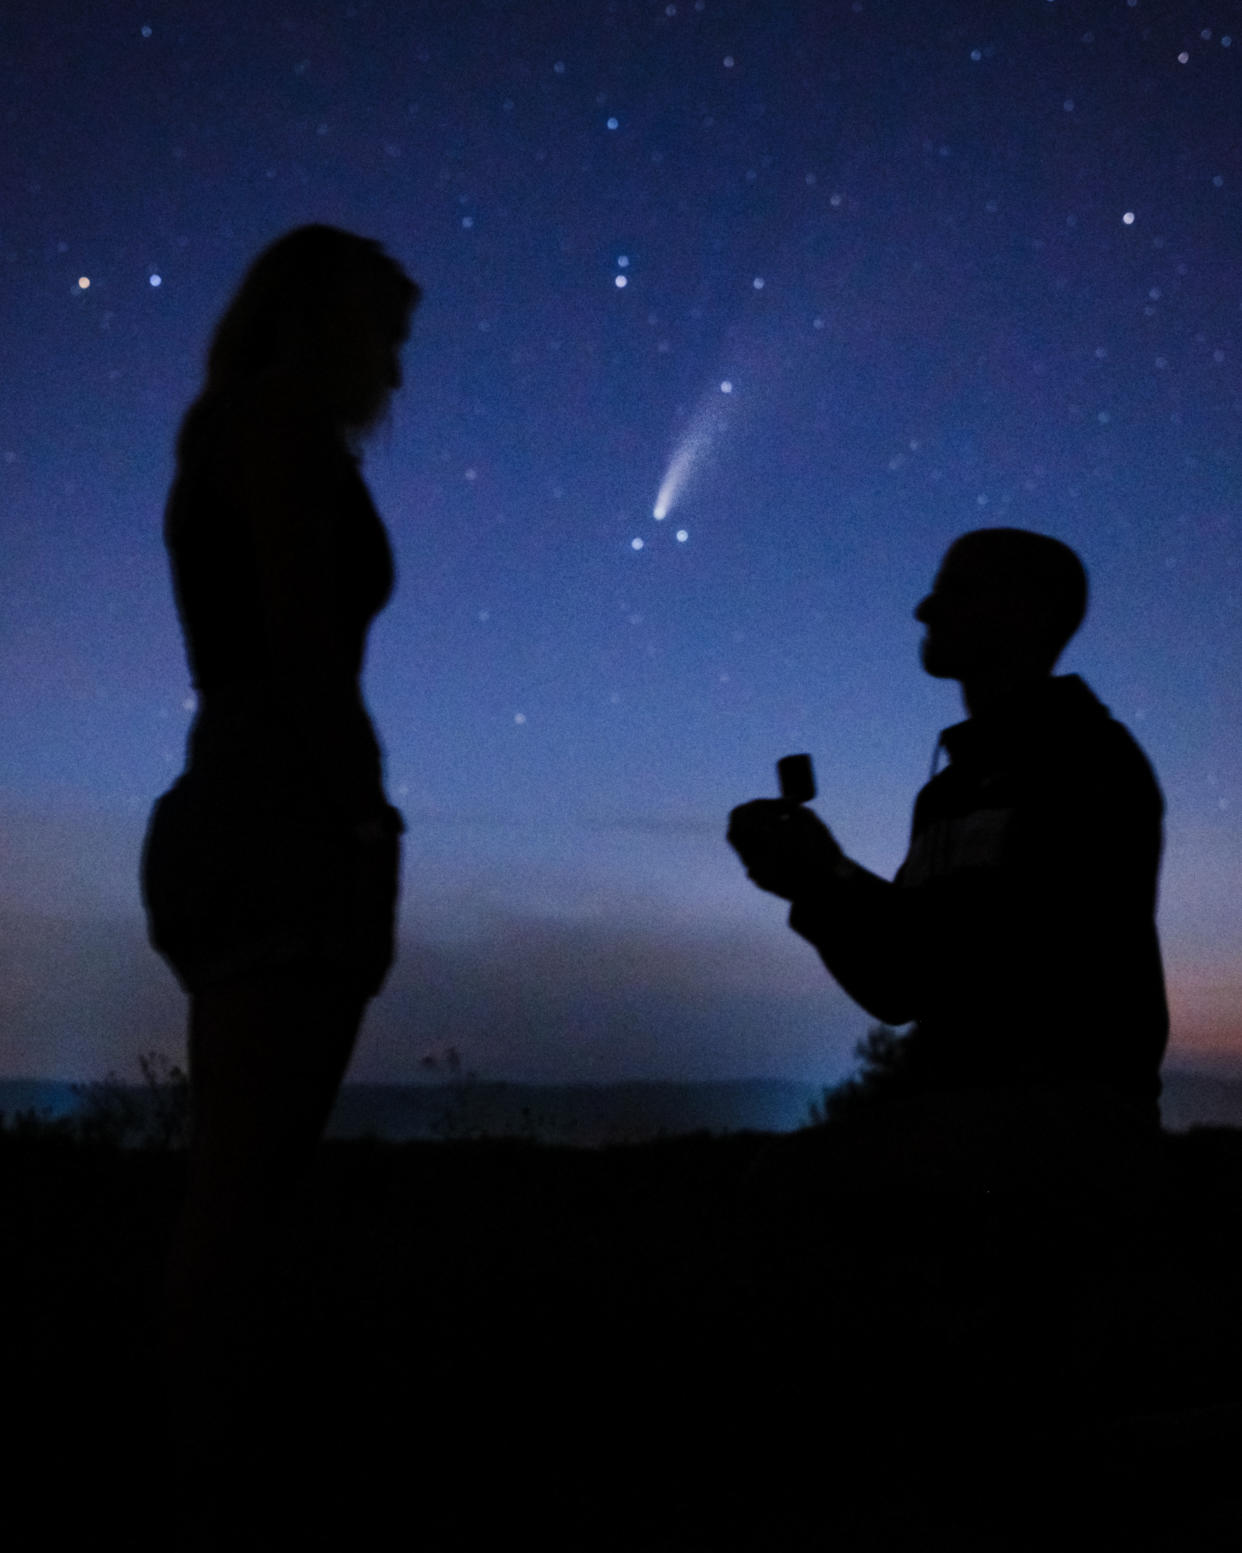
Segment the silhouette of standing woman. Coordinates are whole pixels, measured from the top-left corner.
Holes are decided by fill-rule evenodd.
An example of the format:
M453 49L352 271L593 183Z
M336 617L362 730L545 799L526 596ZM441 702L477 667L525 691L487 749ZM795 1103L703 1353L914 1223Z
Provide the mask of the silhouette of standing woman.
M319 1139L350 1057L367 1000L377 992L391 963L402 820L383 794L380 751L358 685L369 623L389 598L394 576L387 536L357 467L358 448L401 383L398 358L420 292L376 243L327 226L307 226L281 237L254 262L217 328L208 353L206 385L182 423L165 526L177 604L199 704L184 774L154 806L141 873L152 941L188 990L192 1126L188 1194L169 1265L166 1345L175 1399L187 1548L248 1545L227 1509L238 1458L239 1394L274 1232Z

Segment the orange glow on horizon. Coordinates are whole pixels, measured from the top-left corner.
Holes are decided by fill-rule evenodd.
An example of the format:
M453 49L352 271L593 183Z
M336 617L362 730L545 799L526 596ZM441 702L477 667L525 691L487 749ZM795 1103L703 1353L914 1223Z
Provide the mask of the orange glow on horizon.
M1168 980L1171 1032L1167 1062L1187 1061L1221 1068L1242 1069L1242 979L1236 979L1223 967L1179 967L1169 971Z

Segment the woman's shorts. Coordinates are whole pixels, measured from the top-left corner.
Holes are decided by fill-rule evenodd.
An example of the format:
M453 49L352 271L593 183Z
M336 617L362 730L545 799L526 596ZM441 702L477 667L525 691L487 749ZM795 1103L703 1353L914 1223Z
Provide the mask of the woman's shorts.
M189 993L257 972L306 966L348 977L368 998L378 991L393 960L403 816L378 793L372 806L355 817L334 817L282 799L281 794L208 781L191 768L154 805L142 851L142 887L151 941Z

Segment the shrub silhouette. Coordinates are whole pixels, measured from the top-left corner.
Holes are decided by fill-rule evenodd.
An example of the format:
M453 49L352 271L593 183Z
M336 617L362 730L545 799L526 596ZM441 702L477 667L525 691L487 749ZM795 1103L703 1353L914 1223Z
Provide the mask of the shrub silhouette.
M143 1085L124 1084L111 1070L103 1080L72 1086L80 1108L69 1120L74 1137L84 1143L116 1147L137 1147L166 1151L188 1146L190 1111L189 1080L186 1071L153 1049L139 1054L137 1060Z
M836 1125L863 1117L878 1104L918 1092L919 1086L913 1067L907 1037L893 1027L877 1023L855 1046L854 1051L861 1064L861 1072L839 1085L823 1090L820 1101L810 1103L810 1122L812 1126Z
M44 1142L55 1139L71 1144L75 1141L74 1120L72 1116L53 1117L49 1111L29 1107L19 1109L11 1114L0 1112L0 1139L16 1144L32 1141Z
M442 1140L460 1140L482 1136L477 1128L471 1126L471 1094L478 1082L478 1076L473 1070L465 1068L458 1048L451 1045L439 1053L434 1052L426 1054L419 1060L419 1067L429 1075L444 1076L441 1080L451 1099L433 1125L432 1132Z

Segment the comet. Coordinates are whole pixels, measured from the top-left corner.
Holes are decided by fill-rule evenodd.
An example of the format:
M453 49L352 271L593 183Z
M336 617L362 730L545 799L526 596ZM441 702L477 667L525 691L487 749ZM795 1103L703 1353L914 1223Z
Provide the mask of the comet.
M733 382L725 380L703 398L670 458L652 510L652 516L658 521L663 520L679 502L697 473L708 463L727 422L727 403L733 392Z

